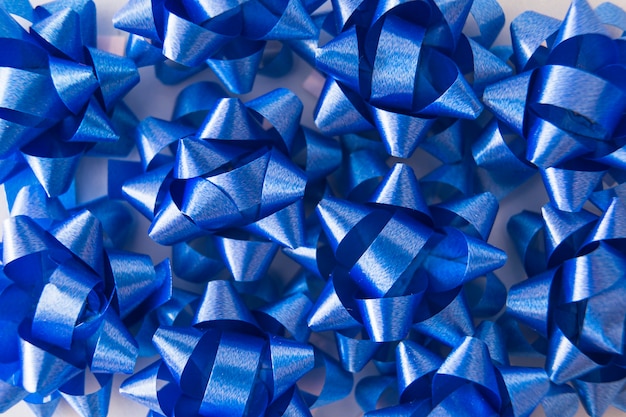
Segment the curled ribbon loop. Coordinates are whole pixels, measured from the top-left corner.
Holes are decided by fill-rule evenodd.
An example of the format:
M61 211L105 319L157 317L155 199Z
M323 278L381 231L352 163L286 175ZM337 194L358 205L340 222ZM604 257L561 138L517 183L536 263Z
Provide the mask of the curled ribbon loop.
M60 393L80 415L87 417L106 415L113 373L132 373L138 353L137 344L127 328L170 298L172 279L168 260L154 267L148 256L105 248L103 225L90 211L82 209L66 215L62 220L37 221L48 226L47 230L25 214L11 217L5 221L3 235L3 268L1 297L7 313L2 320L12 332L3 334L3 363L12 368L4 375L2 396L9 395L19 399L24 398L33 408L54 411ZM84 380L87 367L94 375L100 388L92 392L85 391ZM105 225L119 227L114 217L104 216ZM19 209L16 201L12 209ZM3 405L11 400L3 398ZM91 205L98 208L97 202Z
M276 304L267 306L259 311L258 322L229 281L216 280L208 283L201 302L196 311L192 327L161 326L154 335L153 342L162 358L125 381L121 388L121 393L148 407L159 415L172 416L181 414L206 416L219 414L245 416L282 415L288 410L295 415L310 416L309 406L318 406L337 399L337 395L348 395L353 379L333 366L331 361L310 345L283 337L263 325L270 315L281 321L278 304L290 305L284 311L284 320L295 310L308 311L310 305L295 301L307 295L297 292ZM336 379L329 385L336 388L325 394L324 389L317 400L308 394L303 396L295 383L318 364L326 363L327 379ZM293 324L286 322L287 329Z
M611 204L599 217L584 210L572 213L560 210L550 204L543 208L541 217L523 213L511 219L515 229L525 230L519 245L522 251L545 259L544 271L532 270L536 275L513 286L508 296L507 305L509 314L520 322L535 330L545 342L546 356L546 368L549 378L556 384L572 383L588 413L599 416L612 404L620 406L619 393L626 385L626 371L624 367L624 319L626 312L621 301L624 291L623 268L626 264L624 253L625 231L619 219L625 214L624 202L619 198L614 198ZM536 242L542 232L545 242Z
M299 125L302 105L294 94L284 89L273 91L245 104L237 99L223 97L210 83L188 87L193 90L211 91L213 104L207 112L207 104L184 100L195 95L186 90L182 93L175 112L179 119L171 122L149 118L140 123L138 131L138 145L145 173L131 178L122 184L122 192L127 200L151 221L150 236L160 244L183 244L199 237L197 247L209 263L220 263L213 255L217 253L236 281L255 281L264 276L279 247L297 248L305 243L304 199L307 183L321 181L338 166L341 155L340 147L332 140ZM201 259L183 246L178 246L176 260L180 255ZM189 271L192 281L198 273ZM189 123L202 120L196 127Z
M59 1L38 7L28 17L32 23L28 34L4 8L0 8L0 24L4 33L0 41L4 56L0 65L0 78L3 84L13 86L0 94L0 156L5 164L17 161L31 170L48 195L54 197L65 193L70 188L80 157L87 151L109 154L124 154L130 152L128 131L137 122L128 108L121 103L121 99L139 80L137 69L130 59L96 49L95 4L90 1L74 2L70 5Z
M284 65L289 65L291 58L290 53L284 45L281 52L274 54L271 49L272 42L316 38L318 30L309 15L320 6L320 1L311 2L299 0L277 1L221 1L205 2L196 0L181 2L169 1L131 0L113 17L114 26L131 34L127 47L127 53L139 65L157 65L157 75L165 82L178 82L183 77L191 75L208 66L231 92L241 94L250 92L260 66L272 75L272 66L276 73L285 73ZM171 67L168 62L183 66L179 68Z
M513 58L519 74L489 86L484 92L484 102L502 123L526 140L526 159L538 167L552 203L560 210L579 211L595 192L616 180L621 184L620 174L623 170L623 116L625 108L623 75L626 68L623 56L618 53L622 40L611 35L606 25L620 26L617 12L610 15L605 10L616 7L609 5L594 11L586 1L574 1L563 22L532 12L526 12L515 19L511 26L514 53Z
M338 33L316 52L316 67L328 76L315 113L316 124L323 133L335 135L377 129L389 155L408 158L434 126L438 118L476 119L484 107L478 99L486 85L510 75L512 69L486 49L502 26L503 16L499 7L492 8L494 1L460 1L452 2L428 1L412 1L395 4L386 1L362 0L343 5L337 5L329 19L333 19ZM483 46L460 32L471 11L482 30L477 39L488 43ZM473 85L468 84L464 75L473 74Z

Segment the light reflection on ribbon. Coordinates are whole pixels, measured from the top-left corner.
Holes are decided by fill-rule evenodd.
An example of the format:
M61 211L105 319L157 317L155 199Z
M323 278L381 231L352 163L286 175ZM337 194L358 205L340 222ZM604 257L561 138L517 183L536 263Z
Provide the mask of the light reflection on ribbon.
M526 158L538 167L551 200L561 210L578 211L596 190L609 186L615 181L621 184L624 170L624 117L626 87L623 82L626 66L622 51L624 40L620 37L626 29L623 10L608 3L594 11L586 1L574 1L563 22L531 11L519 15L510 25L514 52L512 59L519 74L494 84L486 88L483 99L486 105L506 127L526 140ZM615 25L620 34L617 38L607 29Z
M323 133L333 135L351 133L374 129L378 131L389 155L408 158L431 130L439 118L474 119L482 112L482 105L478 98L486 86L511 74L511 68L487 50L504 23L501 9L496 1L411 1L398 3L372 0L362 0L344 4L337 2L325 25L335 37L316 51L316 67L328 76L315 113L316 124ZM480 33L476 40L466 37L461 31L470 12L478 24ZM471 75L473 81L469 83L464 76Z
M22 191L46 200L44 190L37 184L22 189L11 205L14 212L36 215L35 219L16 213L5 221L3 235L3 264L0 295L2 308L2 381L0 394L3 412L23 398L35 412L54 412L60 393L82 417L103 416L107 414L112 375L118 373L132 373L138 353L137 344L127 327L141 321L144 316L168 300L171 295L172 279L168 260L154 266L148 256L117 250L112 243L118 241L111 235L105 240L103 225L119 231L121 222L128 223L120 206L106 201L96 201L87 205L102 217L103 224L88 210L76 209L59 219L47 219L36 201L21 199ZM99 388L94 391L85 391L85 371L93 372ZM48 205L64 211L62 204L53 198Z
M20 169L30 169L49 195L55 197L64 193L70 188L79 159L86 152L123 155L129 152L132 145L128 132L136 123L134 116L120 100L139 80L137 69L130 59L114 55L96 48L96 23L95 6L92 1L63 2L57 1L36 7L27 17L33 21L28 33L8 14L14 10L0 8L1 46L4 55L0 61L0 79L3 85L10 85L0 96L0 153L3 181Z
M587 412L592 415L602 415L611 404L624 410L623 398L626 382L626 371L624 333L626 310L622 301L626 290L624 276L626 258L624 254L626 234L623 223L626 207L622 198L615 198L599 217L585 210L574 212L562 211L550 203L543 207L541 215L525 211L512 218L509 226L529 270L530 278L515 285L510 290L507 302L508 314L519 322L533 329L540 338L528 347L546 355L546 370L549 377L555 384L573 384Z
M279 247L296 248L304 243L305 209L304 200L307 184L317 184L337 167L342 152L334 141L299 125L302 103L293 93L285 89L275 90L245 104L237 99L224 97L224 92L212 83L193 84L182 92L174 112L176 119L171 122L149 118L139 124L137 142L145 173L136 177L133 164L115 163L130 174L122 186L123 196L153 223L148 234L160 244L177 244L175 263L189 256L198 261L208 257L205 267L219 268L220 262L214 259L217 253L237 281L255 281L264 276ZM202 280L200 271L189 270L183 277L192 280ZM197 100L197 92L202 92L203 102Z
M291 65L291 53L284 44L278 52L273 52L268 45L268 41L287 41L295 39L317 38L317 29L309 15L325 1L315 0L262 1L258 0L237 1L217 0L209 2L194 0L180 2L165 0L130 0L114 17L114 27L131 33L127 46L127 55L133 58L138 65L157 65L157 75L164 83L175 83L202 70L208 66L231 92L241 94L251 91L259 66L270 75L284 74Z
M129 378L122 385L120 393L146 406L159 415L192 415L203 416L218 415L249 416L282 415L310 416L309 406L320 406L347 395L352 387L352 376L334 364L332 360L320 351L315 351L313 346L285 337L284 331L290 332L291 317L306 315L311 304L294 302L295 298L308 297L303 293L297 292L273 304L251 312L229 281L216 280L208 283L190 327L161 326L154 335L153 342L162 359L156 362ZM301 392L295 383L316 366L323 366L326 370L326 384L319 396ZM284 330L278 329L267 319L272 316L280 322L279 309L287 313ZM282 302L287 309L277 308Z

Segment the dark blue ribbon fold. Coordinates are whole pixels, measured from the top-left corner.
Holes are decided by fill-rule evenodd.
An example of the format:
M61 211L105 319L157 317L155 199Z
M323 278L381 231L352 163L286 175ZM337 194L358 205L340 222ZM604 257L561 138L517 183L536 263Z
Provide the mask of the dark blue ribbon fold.
M161 326L154 335L153 342L162 359L154 363L126 380L121 387L121 393L146 406L159 415L238 415L242 416L289 415L310 416L309 407L317 407L336 400L348 394L352 386L352 376L340 368L326 355L304 342L307 338L292 332L294 324L302 320L295 317L304 317L310 308L307 295L297 290L279 301L252 312L229 281L218 280L209 282L195 313L191 327ZM325 367L327 383L318 397L302 391L294 384L317 366ZM275 322L279 323L299 341L284 337L283 331L275 331Z
M129 178L121 186L123 196L153 223L148 234L160 244L177 244L175 266L179 257L191 256L199 262L219 268L222 261L236 281L255 281L264 276L280 247L297 248L305 242L305 193L309 184L317 184L338 167L342 152L336 142L299 125L303 105L294 94L284 89L275 90L245 104L237 99L225 97L222 90L210 82L191 85L181 93L171 122L149 118L140 123L137 133L137 142L145 173L138 176L133 164L117 162L110 165L110 170L120 168L118 178ZM199 280L200 271L188 273L191 280ZM201 103L195 95L200 92L206 95ZM189 242L200 250L192 250L185 242Z
M323 231L318 244L310 243L318 251L310 253L315 258L304 261L304 250L292 258L319 275L322 258L332 257L332 264L322 269L331 275L308 317L309 327L316 332L336 330L337 344L343 366L353 371L359 371L380 352L385 343L406 339L413 330L455 347L460 339L473 333L470 309L476 314L492 315L498 312L503 305L506 292L500 281L490 272L504 265L506 258L504 253L486 243L498 209L498 201L489 193L428 206L412 169L403 163L397 163L384 177L364 205L326 195L315 208ZM470 285L480 277L486 277L482 284ZM466 294L472 301L471 307L466 300Z
M544 369L510 365L504 345L504 334L499 326L493 322L485 321L470 335L462 336L449 354L442 357L434 343L425 345L412 340L400 341L395 350L397 387L389 386L394 380L387 377L371 377L360 382L356 390L357 398L365 398L368 394L370 399L361 402L368 416L467 415L528 416L541 404L547 410L547 404L554 399L552 392L559 389L557 385L552 385ZM384 392L392 388L395 392L397 405L388 405L377 409L375 401Z

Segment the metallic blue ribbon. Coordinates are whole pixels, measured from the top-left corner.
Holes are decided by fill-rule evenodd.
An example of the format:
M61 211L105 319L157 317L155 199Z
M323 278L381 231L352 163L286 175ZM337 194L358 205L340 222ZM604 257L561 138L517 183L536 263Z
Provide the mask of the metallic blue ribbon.
M626 234L621 220L626 212L622 198L615 198L599 217L585 210L574 212L560 210L550 203L543 207L541 215L524 212L512 218L508 228L513 231L524 231L518 235L518 246L529 267L530 278L513 286L510 290L507 302L508 314L537 333L540 338L531 348L546 354L546 370L550 380L559 385L571 383L576 390L587 412L592 415L601 415L611 404L623 408L620 396L626 385L624 330L625 310L622 302L624 290L623 268L626 263L624 252L624 241ZM531 254L537 262L528 259Z
M357 398L361 398L367 416L425 415L467 415L528 416L541 404L546 410L551 401L555 401L559 387L551 383L545 371L539 368L511 366L504 348L504 334L499 326L493 322L485 321L476 330L474 334L462 337L449 354L442 356L436 343L429 342L425 345L412 340L401 341L395 349L397 387L390 386L390 377L371 377L360 382L356 390ZM376 409L376 400L384 390L395 389L396 404ZM561 396L562 411L566 409L567 401Z
M275 90L245 104L237 99L224 97L224 92L214 84L200 83L189 87L181 93L175 111L175 120L171 122L149 118L140 123L137 134L137 142L145 173L138 176L132 164L116 163L112 168L122 167L123 171L117 170L118 178L130 177L121 186L123 196L153 223L148 234L160 244L176 244L174 263L175 270L180 259L193 259L204 263L197 271L189 270L181 277L198 281L204 267L225 265L236 281L255 281L263 277L280 247L296 248L304 243L305 235L304 197L307 184L321 181L339 165L341 151L334 141L299 125L302 105L296 96L288 90ZM196 99L199 92L204 93L202 103Z
M3 34L0 41L3 55L0 65L0 75L3 85L10 85L0 96L0 155L4 181L20 169L30 169L50 197L56 197L69 190L81 155L89 151L100 154L125 154L130 151L128 129L133 128L136 121L128 108L120 100L139 80L137 69L130 59L114 55L96 48L95 4L90 0L68 3L59 1L40 6L26 14L25 8L16 10L0 8L0 27ZM26 32L8 12L16 12L32 21L30 31Z
M538 167L551 200L559 210L579 211L595 191L614 181L620 183L624 167L623 144L624 129L622 120L625 107L623 75L626 67L623 54L619 54L623 40L610 33L606 25L616 26L622 34L626 28L623 19L618 19L624 12L609 3L595 12L586 1L574 1L563 22L532 12L524 12L511 23L513 50L512 58L519 74L487 87L483 97L485 104L496 116L499 122L526 140L526 159Z
M412 1L397 3L383 1L363 0L344 4L337 2L326 26L337 29L330 33L335 37L316 51L316 67L328 76L315 113L316 124L323 133L334 135L377 129L389 155L406 158L411 155L440 118L475 119L484 108L478 98L486 86L509 75L512 69L485 48L489 46L503 25L502 11L495 1L458 1L454 2L432 1ZM481 33L474 41L460 32L470 13L474 16ZM472 86L463 75L473 73Z
M229 281L217 280L208 283L190 327L161 326L154 335L153 342L162 358L126 380L121 387L122 394L146 406L159 415L236 415L240 416L289 415L310 416L309 407L320 406L349 394L352 385L352 376L333 364L331 359L308 344L284 337L267 318L284 323L284 330L292 332L293 319L310 310L310 303L301 303L296 300L308 296L298 291L275 303L251 312ZM327 383L318 397L303 393L294 384L317 365L325 367Z
M467 289L477 313L493 314L500 310L504 302L505 292L500 281L490 272L504 265L506 255L486 242L498 208L497 200L488 193L469 198L448 201L437 205L427 206L414 173L408 165L397 163L385 176L371 196L367 206L328 196L318 203L316 211L332 255L321 245L317 257L333 256L329 279L316 302L308 319L309 327L314 331L335 330L342 364L348 369L358 371L373 358L385 343L406 339L412 330L432 337L449 346L455 346L462 337L473 334L470 310L463 285L486 275L485 294L481 294L480 286ZM490 300L478 302L484 295Z
M103 223L91 212L85 209L75 209L68 213L56 198L50 199L37 183L20 189L15 199L9 199L13 215L5 221L3 233L3 253L0 297L2 301L2 387L0 394L3 412L23 398L36 413L53 412L61 394L81 416L106 416L113 373L133 373L138 351L137 344L127 328L168 300L171 295L172 278L168 260L154 266L149 257L115 249L112 230L119 230L122 222L128 223L122 207L107 201L95 201L88 204L94 213L99 213ZM92 372L101 387L93 391L85 391L85 371ZM107 229L110 238L105 241L103 229ZM48 204L38 207L38 200ZM26 197L36 196L35 201Z
M162 81L172 84L194 74L208 66L231 92L238 94L246 93L251 90L259 68L263 69L265 74L276 75L283 74L291 64L291 53L284 45L276 55L267 47L269 42L316 38L318 30L309 15L324 2L317 0L261 1L257 0L243 1L219 1L205 2L194 0L181 2L169 1L131 0L113 17L114 26L131 34L127 46L127 55L133 58L138 65L157 65L157 74Z

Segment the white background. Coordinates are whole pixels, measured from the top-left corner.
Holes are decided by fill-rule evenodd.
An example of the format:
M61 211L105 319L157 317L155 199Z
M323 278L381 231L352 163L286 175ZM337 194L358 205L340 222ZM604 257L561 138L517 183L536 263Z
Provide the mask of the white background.
M496 273L508 286L523 279L523 274L512 243L506 232L506 223L510 216L526 209L537 211L548 201L539 177L534 177L501 202L500 210L489 241L509 254L509 262ZM174 87L161 85L154 77L152 68L142 68L140 72L142 81L127 97L126 101L140 119L150 116L166 119L170 118L177 93L186 85L201 80L214 80L207 70L182 84ZM315 103L314 92L320 88L320 76L304 62L296 59L294 70L279 80L258 76L253 93L243 96L243 100L254 97L278 87L286 87L292 89L306 105L302 123L313 128L312 113ZM499 0L508 21L495 44L510 44L508 25L513 18L523 11L533 10L562 19L569 6L569 1L509 0ZM119 54L123 53L125 34L112 27L111 19L116 10L124 4L125 0L95 0L98 12L99 47ZM92 158L84 158L79 168L78 183L79 200L86 201L106 194L106 161ZM132 250L150 254L156 263L170 254L169 248L162 247L154 243L146 236L147 222L139 220ZM115 381L109 416L146 416L146 409L116 394L118 386L124 378L119 376ZM335 404L314 411L315 416L357 416L362 415L352 396ZM25 417L32 414L24 403L20 403L3 415L10 417ZM416 168L418 176L425 174L431 165L413 163L420 158L424 158L424 154L418 151L411 161ZM76 417L76 413L62 401L54 417ZM7 217L6 203L2 200L0 207L0 216ZM612 408L606 415L612 417L626 414ZM613 0L614 4L626 9L626 0ZM152 360L140 360L137 370L143 367ZM598 0L590 0L593 7L603 2ZM543 416L542 410L537 410L533 416ZM586 415L581 406L577 415ZM303 89L304 80L308 80L308 87ZM35 5L46 1L34 1Z

